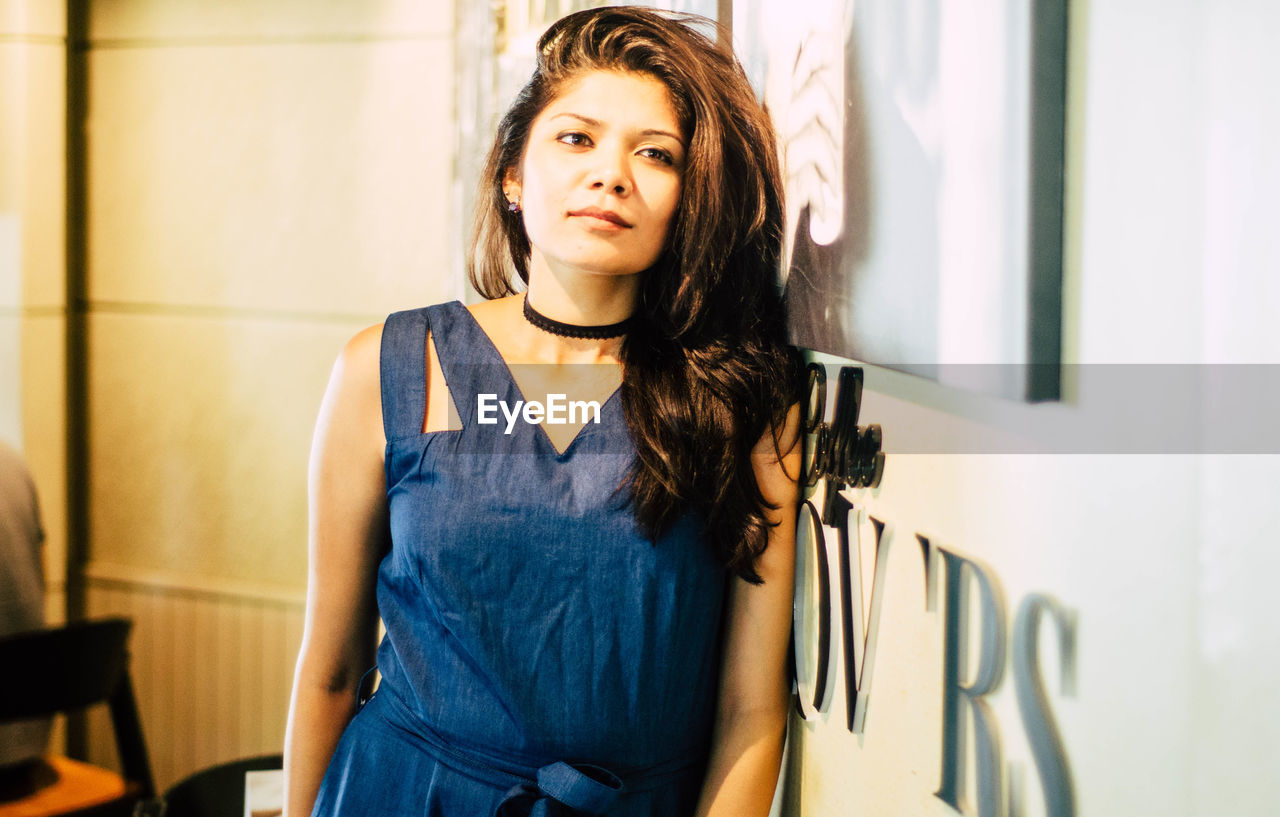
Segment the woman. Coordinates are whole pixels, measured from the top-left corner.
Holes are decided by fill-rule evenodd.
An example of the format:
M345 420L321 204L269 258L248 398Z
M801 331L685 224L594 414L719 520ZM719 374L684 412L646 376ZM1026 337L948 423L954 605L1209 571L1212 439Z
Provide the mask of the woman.
M467 308L457 302L399 314L353 338L339 358L321 410L311 463L311 554L306 629L296 675L286 749L286 815L327 814L727 816L767 815L778 773L788 701L786 665L791 606L799 361L786 343L775 281L781 231L780 187L771 128L732 55L674 16L641 9L613 8L574 13L552 26L540 40L538 68L503 120L488 160L471 279L489 301ZM378 614L388 630L376 656L382 684L353 719L358 688L370 665ZM517 295L512 273L528 286Z

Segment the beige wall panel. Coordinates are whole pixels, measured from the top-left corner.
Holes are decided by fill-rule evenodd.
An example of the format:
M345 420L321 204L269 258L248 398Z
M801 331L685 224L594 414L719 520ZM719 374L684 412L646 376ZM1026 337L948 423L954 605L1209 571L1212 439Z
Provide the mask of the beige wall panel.
M89 140L89 282L91 298L108 301L203 305L381 316L395 309L453 298L458 291L447 275L451 158L451 58L448 43L405 43L106 50L91 55L91 134Z
M66 300L66 137L66 55L63 46L30 46L27 110L27 144L25 170L23 245L24 298L26 307L63 306Z
M0 34L11 34L62 37L66 35L66 3L55 0L0 0Z
M216 675L213 685L218 706L217 721L221 726L214 732L217 739L216 752L221 757L236 757L238 748L247 742L247 735L242 740L238 709L239 691L244 688L239 657L241 653L238 641L239 621L243 614L243 605L229 602L219 603L215 618L218 636L214 646L214 665Z
M199 655L193 658L193 665L200 676L192 682L203 682L206 689L214 688L209 678L216 661L217 631L215 625L216 610L221 601L218 597L206 595L192 596L191 603L194 608L194 624L190 634L192 643L197 646ZM216 739L217 729L199 728L191 736L192 759L197 768L204 768L215 764L218 760ZM212 694L194 696L191 706L195 723L201 726L220 723L217 700Z
M360 327L354 325L159 316L97 314L90 318L90 466L91 560L115 565L294 588L305 585L306 471L312 428L331 364L346 339Z
M61 314L23 317L21 324L21 384L23 448L37 487L46 537L45 548L46 583L60 587L66 575L67 534L66 427L66 321Z
M16 449L21 449L23 445L21 406L21 319L16 312L0 312L0 438Z
M453 0L378 0L374 2L317 3L313 0L221 0L214 2L203 0L99 0L91 5L90 34L92 40L113 39L233 38L388 37L450 34L453 26Z
M0 209L0 312L12 316L19 315L22 297L22 284L20 235L22 223L20 215L16 212ZM10 172L10 167L3 164L3 154L0 154L0 169L6 174Z
M67 596L65 582L46 589L46 593L44 610L45 614L45 623L48 627L65 623L67 619Z
M59 45L0 42L0 216L16 216L21 282L18 289L0 282L0 305L10 305L16 292L23 307L60 306L65 300L65 50Z
M238 643L240 653L237 663L241 667L240 682L246 689L264 689L261 657L263 656L262 621L258 610L248 604L240 608ZM242 734L242 741L248 745L259 746L262 740L263 724L258 716L263 706L259 696L237 696L237 718L242 727L248 726L247 734Z
M197 770L245 756L281 751L294 663L300 644L302 604L283 604L233 592L198 592L129 579L119 581L90 578L87 598L91 616L122 615L132 618L131 671L157 786L161 790ZM91 719L91 760L118 768L107 719Z
M22 205L25 152L26 110L25 94L27 63L26 46L0 43L0 309L15 309L21 305L23 296L21 257L23 218Z

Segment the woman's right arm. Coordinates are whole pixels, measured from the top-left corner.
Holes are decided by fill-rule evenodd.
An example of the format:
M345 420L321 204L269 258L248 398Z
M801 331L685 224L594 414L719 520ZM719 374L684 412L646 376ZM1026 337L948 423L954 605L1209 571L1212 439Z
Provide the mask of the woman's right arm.
M309 513L307 602L303 640L296 666L285 743L284 817L309 817L323 776L339 738L355 710L356 690L364 671L374 664L378 621L375 596L376 567L388 544L383 456L385 444L381 415L379 358L382 326L374 326L359 333L345 347L335 365L323 399L313 440L308 476Z

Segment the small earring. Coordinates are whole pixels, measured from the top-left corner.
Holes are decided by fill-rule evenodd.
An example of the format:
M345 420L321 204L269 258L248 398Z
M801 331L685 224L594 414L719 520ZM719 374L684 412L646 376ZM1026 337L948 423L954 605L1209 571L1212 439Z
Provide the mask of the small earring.
M509 212L514 213L518 213L522 212L522 209L518 199L509 201L508 207Z

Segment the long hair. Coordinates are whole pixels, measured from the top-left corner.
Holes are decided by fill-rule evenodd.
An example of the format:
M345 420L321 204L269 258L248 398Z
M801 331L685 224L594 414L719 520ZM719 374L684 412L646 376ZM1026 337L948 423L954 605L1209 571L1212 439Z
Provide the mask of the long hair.
M773 128L733 53L696 29L716 25L702 17L630 7L609 7L572 13L554 24L540 37L535 71L502 119L484 169L468 271L473 287L488 299L517 293L514 276L527 283L530 246L520 216L508 210L502 184L507 171L519 167L533 121L569 80L596 69L649 75L664 83L689 144L679 203L660 259L643 274L632 328L622 345L623 380L620 394L628 427L638 452L625 483L640 526L654 539L690 509L703 514L711 546L724 565L752 583L762 582L754 564L768 543L767 503L756 484L750 452L766 432L773 432L775 452L788 408L799 394L801 365L798 353L786 343L784 312L776 283L783 234L782 187Z

